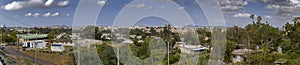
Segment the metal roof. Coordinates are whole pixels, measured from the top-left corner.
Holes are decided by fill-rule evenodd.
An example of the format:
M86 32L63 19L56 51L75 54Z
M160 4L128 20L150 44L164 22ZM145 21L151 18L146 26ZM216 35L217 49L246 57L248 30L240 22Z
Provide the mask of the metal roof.
M43 38L47 38L47 35L49 34L32 34L30 35L21 35L18 37L25 39L30 39Z

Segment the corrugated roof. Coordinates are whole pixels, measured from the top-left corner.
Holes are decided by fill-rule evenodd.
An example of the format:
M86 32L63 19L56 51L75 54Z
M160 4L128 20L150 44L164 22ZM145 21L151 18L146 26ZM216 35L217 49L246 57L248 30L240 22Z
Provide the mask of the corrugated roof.
M41 34L37 35L33 34L34 35L21 35L20 38L26 39L30 39L43 38L47 38L47 35L49 34Z

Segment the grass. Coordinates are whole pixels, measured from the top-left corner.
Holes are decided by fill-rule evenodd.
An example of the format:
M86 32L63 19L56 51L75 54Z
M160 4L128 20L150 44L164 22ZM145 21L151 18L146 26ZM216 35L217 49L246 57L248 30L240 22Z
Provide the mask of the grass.
M72 56L64 55L62 55L58 53L50 53L36 52L36 57L39 59L54 63L54 64L59 65L74 65L74 60ZM35 53L34 51L23 51L23 53L31 56L34 57Z
M76 65L73 63L75 63L74 59L75 60L72 54L74 54L72 53L74 52L69 50L73 47L65 47L65 50L67 51L63 52L38 52L39 50L41 51L41 49L37 49L36 56L38 59L39 59L53 63L56 65ZM33 50L29 51L31 50L27 51L23 51L21 52L32 57L35 57L35 51ZM15 49L16 49L16 47L12 47ZM46 48L45 50L47 50Z

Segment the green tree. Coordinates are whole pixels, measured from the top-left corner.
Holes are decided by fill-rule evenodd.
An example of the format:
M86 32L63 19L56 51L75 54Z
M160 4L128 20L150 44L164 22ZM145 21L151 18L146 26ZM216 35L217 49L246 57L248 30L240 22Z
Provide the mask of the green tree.
M232 41L227 41L226 45L225 56L224 62L229 63L233 62L232 61L231 58L232 60L233 55L234 54L230 53L234 51L236 42Z
M97 45L96 44L98 54L101 59L101 63L104 65L117 65L117 57L115 53L114 54L114 49L110 46L106 44L108 43L103 43L105 44Z
M53 40L55 37L55 33L56 32L52 31L48 33L47 38L51 40Z

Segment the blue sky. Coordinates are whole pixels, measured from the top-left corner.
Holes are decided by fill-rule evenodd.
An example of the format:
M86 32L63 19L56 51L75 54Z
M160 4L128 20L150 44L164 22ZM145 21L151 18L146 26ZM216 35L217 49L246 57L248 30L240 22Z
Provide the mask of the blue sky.
M8 26L39 26L60 25L65 25L72 26L76 9L78 5L80 0L1 0L0 3L1 8L0 11L0 24ZM220 5L220 9L221 9L226 21L226 25L229 26L237 25L238 26L245 26L253 21L249 18L250 14L254 14L258 16L263 16L263 21L267 21L274 26L278 27L282 27L286 22L291 22L292 18L296 16L300 16L300 0L218 0ZM163 13L173 12L175 13L179 11L185 11L189 16L195 25L204 26L208 26L207 18L202 11L201 7L198 6L194 0L171 0L180 6L179 8L175 6L170 6L165 2L170 2L170 0L146 0L142 2L133 3L129 5L133 0L94 0L86 4L96 4L103 7L97 19L97 25L112 25L115 19L119 13L124 8L131 8L131 13L128 17L131 15L140 15L136 14L138 10L145 11L153 11L159 9ZM151 25L151 26L167 24L169 21L158 17L145 17L137 22L136 25ZM91 9L96 8L100 8L98 7L85 7ZM175 18L179 20L183 19L179 17ZM177 14L170 14L170 16L174 16ZM81 17L84 18L89 15L86 15ZM150 3L146 1L153 1Z

